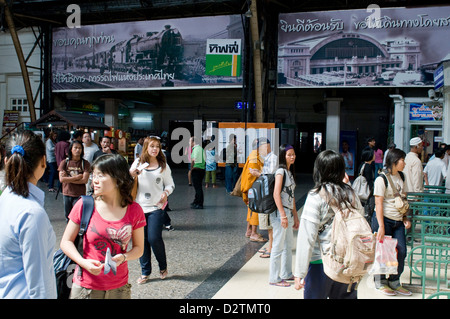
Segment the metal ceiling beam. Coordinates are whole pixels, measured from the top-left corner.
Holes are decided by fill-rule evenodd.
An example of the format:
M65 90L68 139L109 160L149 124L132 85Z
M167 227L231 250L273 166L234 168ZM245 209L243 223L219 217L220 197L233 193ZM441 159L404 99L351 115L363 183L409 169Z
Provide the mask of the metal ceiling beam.
M36 115L33 96L27 67L18 35L16 31L14 21L8 6L5 0L0 0L0 4L4 9L5 19L7 23L20 65L27 98L31 122L36 121Z

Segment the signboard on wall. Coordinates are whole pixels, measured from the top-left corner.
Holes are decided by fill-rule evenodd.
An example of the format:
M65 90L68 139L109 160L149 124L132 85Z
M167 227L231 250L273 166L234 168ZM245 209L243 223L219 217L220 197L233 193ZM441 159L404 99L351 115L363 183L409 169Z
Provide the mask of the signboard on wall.
M442 122L443 114L443 104L430 105L413 103L409 103L409 121L432 122Z
M394 8L381 8L377 5L370 5L367 9L353 10L289 13L279 15L278 38L278 87L338 87L342 86L361 87L390 86L399 87L430 86L434 84L433 74L438 65L450 50L450 42L442 39L447 39L450 28L450 7Z
M208 75L227 76L237 77L241 74L241 39L208 39L206 49L206 69L205 73Z
M238 87L242 87L240 48L243 32L240 14L228 16L200 17L165 20L137 21L121 23L83 26L79 28L56 28L53 33L52 50L52 92L127 90L145 90L160 89ZM239 55L231 54L230 67L216 67L216 72L211 71L205 72L207 40L219 44L225 42L225 46L229 45L229 52L234 52L238 45ZM222 62L227 63L221 54ZM215 57L211 57L212 64ZM228 73L223 71L228 69Z

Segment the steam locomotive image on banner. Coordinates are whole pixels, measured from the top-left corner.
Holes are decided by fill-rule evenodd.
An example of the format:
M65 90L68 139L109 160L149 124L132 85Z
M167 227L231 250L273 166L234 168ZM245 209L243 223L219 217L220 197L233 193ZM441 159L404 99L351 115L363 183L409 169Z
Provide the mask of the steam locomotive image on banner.
M82 91L162 89L189 87L239 87L243 84L241 75L219 76L205 73L206 48L208 39L244 39L240 15L236 16L222 16L135 22L82 26L78 29L60 28L54 30L52 48L52 88L54 92Z

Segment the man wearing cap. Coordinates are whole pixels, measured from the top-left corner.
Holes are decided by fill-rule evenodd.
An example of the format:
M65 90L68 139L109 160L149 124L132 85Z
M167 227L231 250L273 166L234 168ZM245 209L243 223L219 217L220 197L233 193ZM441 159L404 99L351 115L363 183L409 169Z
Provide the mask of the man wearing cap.
M407 189L411 192L423 192L424 188L424 179L423 168L420 156L423 150L423 143L420 137L415 137L410 140L410 152L406 155L405 162L405 167L403 171L407 185Z
M267 154L263 159L264 164L262 170L263 171L256 170L252 170L251 174L258 177L262 174L275 174L278 167L278 157L271 149L270 141L266 138L260 138L258 143L259 147L258 150L259 154ZM261 251L262 253L261 258L270 258L270 256L273 240L273 228L269 221L269 214L258 214L259 226L260 230L267 230L269 239L268 248Z

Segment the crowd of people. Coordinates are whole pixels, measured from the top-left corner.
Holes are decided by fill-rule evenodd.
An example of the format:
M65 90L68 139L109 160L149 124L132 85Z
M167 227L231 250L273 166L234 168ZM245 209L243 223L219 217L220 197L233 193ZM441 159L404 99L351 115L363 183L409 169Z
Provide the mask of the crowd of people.
M9 262L0 269L0 298L56 298L57 294L52 256L55 250L55 234L43 204L45 194L37 185L47 171L46 181L49 192L62 191L67 225L60 244L61 249L77 264L70 298L131 298L127 261L139 259L142 274L135 280L137 284L147 283L152 270L152 251L158 263L160 279L165 279L169 273L162 229L172 226L167 208L169 197L176 187L159 137L151 136L140 139L135 148L136 158L130 167L125 158L112 149L109 137L102 137L99 147L93 142L89 133L77 132L71 136L63 131L57 136L52 131L45 142L31 131L13 134L6 146L2 160L4 176L0 204L0 258ZM355 208L365 216L380 242L387 235L397 239L398 273L387 278L382 275L375 275L375 288L385 295L412 295L400 282L406 256L405 230L411 226L410 220L395 207L395 193L422 192L425 185L442 185L447 180L450 152L450 148L445 145L437 151L424 168L419 157L423 149L423 142L418 136L410 139L410 151L406 153L392 145L383 153L372 138L362 152L359 171L368 181L370 192L368 200L360 201L351 186L346 173L346 163L342 155L332 150L321 151L316 158L313 173L314 186L308 193L302 212L299 217L294 194L296 186L295 162L296 156L293 145L284 144L277 150L272 150L270 140L263 137L256 139L239 178L236 155L236 136L231 135L226 150L225 181L227 194L231 194L235 187L239 186L244 204L249 202L249 189L257 178L263 174L275 174L275 183L273 195L277 210L270 214L257 214L247 207L247 228L245 236L251 241L268 244L260 252L260 257L270 259L268 283L274 286L304 288L304 299L331 298L356 298L355 285L349 291L347 285L333 280L325 275L322 258L330 248L330 221L332 217L331 205L342 205ZM203 209L204 200L203 185L217 187L215 152L197 136L190 139L186 152L190 158L188 180L196 191L191 209ZM83 244L83 255L79 253L74 244L79 230L83 203L77 199L84 194L93 194L95 210ZM109 253L116 266L115 274L105 272L105 257ZM298 230L295 261L293 265L294 230ZM258 229L267 231L268 239L258 233Z

